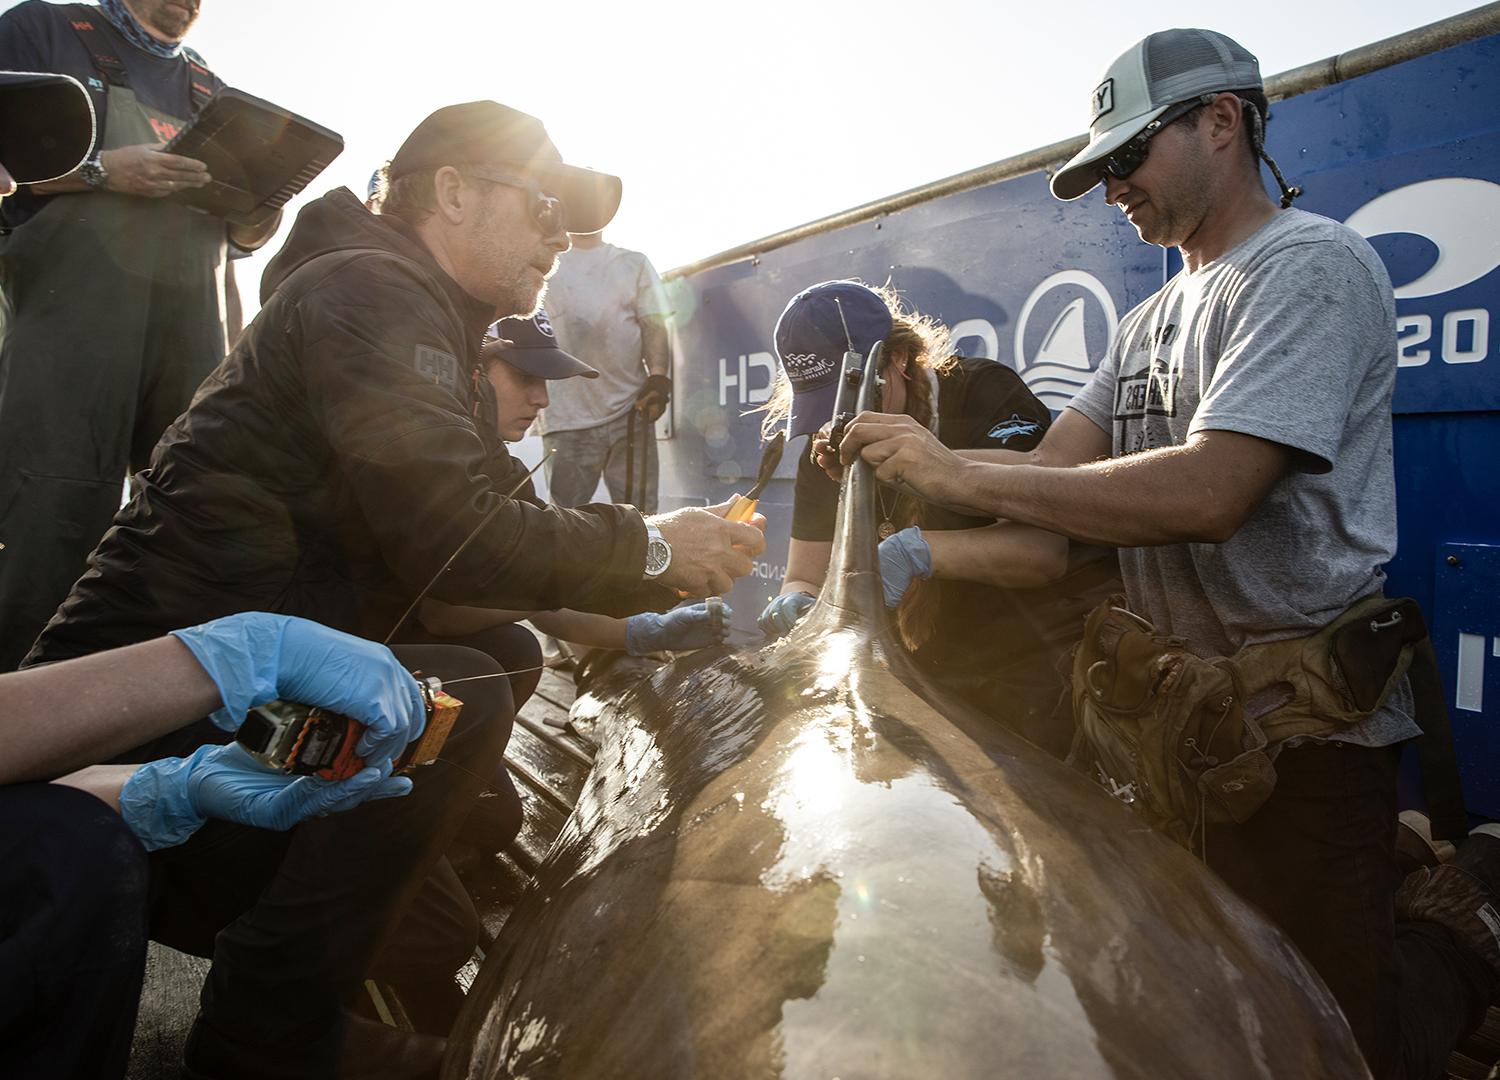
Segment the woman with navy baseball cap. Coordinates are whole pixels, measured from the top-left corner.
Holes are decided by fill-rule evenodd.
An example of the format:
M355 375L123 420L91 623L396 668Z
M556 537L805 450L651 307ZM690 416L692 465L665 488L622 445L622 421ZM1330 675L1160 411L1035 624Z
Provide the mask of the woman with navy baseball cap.
M762 427L768 436L785 423L789 439L813 434L799 464L786 573L780 592L765 608L758 623L770 637L787 633L812 604L825 579L831 554L840 484L815 457L832 417L842 356L850 350L864 356L877 341L884 341L880 411L910 416L953 449L1000 448L1025 451L1038 444L1052 416L1012 369L994 360L953 355L948 331L939 321L908 308L893 290L842 279L815 284L791 299L773 331L780 368ZM1052 657L1068 644L1097 588L1077 598L1078 580L1069 574L1069 544L1064 538L1033 527L963 516L881 485L877 491L882 582L887 605L895 614L902 639L927 673L988 712L1022 716L1021 731L1042 742L1060 687Z

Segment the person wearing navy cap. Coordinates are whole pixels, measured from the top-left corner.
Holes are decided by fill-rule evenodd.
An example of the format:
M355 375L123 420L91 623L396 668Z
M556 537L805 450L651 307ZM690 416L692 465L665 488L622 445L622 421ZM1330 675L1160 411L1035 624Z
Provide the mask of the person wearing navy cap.
M420 614L422 625L432 639L467 644L497 656L506 670L533 671L541 665L541 649L533 636L516 622L524 618L543 632L578 646L621 650L636 656L660 652L684 652L725 642L733 609L725 604L687 603L665 613L646 612L620 618L564 608L540 611L507 611L428 600L424 601ZM531 317L499 320L486 333L476 378L480 393L480 409L490 427L506 442L520 442L549 400L549 383L575 378L598 378L597 370L560 348L546 311L540 309ZM515 832L504 819L479 824L480 831L507 842ZM532 673L524 683L513 677L512 685L518 708L534 688L538 676ZM515 496L538 506L545 505L528 478ZM496 474L511 475L523 468L518 464L493 466Z
M956 448L1031 448L1051 424L1050 413L1011 368L991 360L950 355L948 330L935 320L909 308L890 289L873 289L855 280L819 282L792 298L776 323L773 342L781 365L763 424L767 437L785 421L789 438L814 435L800 459L785 579L759 619L762 630L772 636L787 632L810 606L825 580L832 547L838 485L813 457L832 416L843 355L851 350L864 357L876 342L885 342L880 392L884 411L905 414ZM1078 556L1078 575L1069 575L1070 546L1060 536L1038 529L953 513L882 486L877 494L882 582L905 642L926 673L1034 739L1044 742L1060 688L1053 660L1076 636L1076 625L1094 592L1077 597L1084 581L1113 580L1108 567L1090 576L1097 562Z

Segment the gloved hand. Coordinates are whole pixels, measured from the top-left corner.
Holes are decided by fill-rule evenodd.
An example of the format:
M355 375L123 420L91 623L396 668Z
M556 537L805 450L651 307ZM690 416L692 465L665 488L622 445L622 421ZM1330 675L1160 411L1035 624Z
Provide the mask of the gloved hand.
M911 526L888 537L879 544L878 550L885 604L888 609L897 607L914 581L932 577L932 564L930 547L917 526Z
M714 613L706 603L699 603L676 608L663 614L645 613L629 617L626 621L626 650L631 655L638 656L657 651L686 651L725 643L728 639L731 608L726 604L718 606L722 615Z
M218 687L224 706L210 715L216 726L227 731L237 730L250 706L281 698L342 713L366 726L356 751L368 765L393 760L425 728L426 714L419 686L386 647L297 617L251 612L172 632L187 646Z
M759 627L768 637L776 638L787 634L814 604L816 599L813 595L804 591L781 594L770 601L764 609L757 621Z
M311 817L347 810L367 800L403 796L412 789L410 778L388 776L389 766L369 767L343 781L329 781L314 777L292 777L263 766L236 744L201 747L188 758L165 758L141 766L121 788L120 803L123 819L149 851L184 843L209 817L282 832Z
M670 378L664 375L652 374L646 380L638 394L634 408L654 424L664 412L671 395L672 385Z

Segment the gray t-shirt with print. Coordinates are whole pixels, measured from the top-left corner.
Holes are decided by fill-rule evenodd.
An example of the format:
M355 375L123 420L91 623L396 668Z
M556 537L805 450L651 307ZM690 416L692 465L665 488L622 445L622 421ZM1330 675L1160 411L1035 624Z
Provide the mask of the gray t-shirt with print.
M1196 431L1221 430L1253 435L1297 450L1295 465L1229 541L1120 549L1120 564L1130 606L1162 630L1183 637L1200 656L1230 655L1244 645L1305 635L1329 622L1356 601L1380 590L1397 541L1390 405L1397 370L1392 286L1383 264L1362 236L1330 219L1293 209L1283 211L1232 250L1192 272L1185 270L1124 318L1108 356L1070 405L1112 436L1114 457L1185 443ZM1417 735L1406 686L1379 713L1334 738L1377 747Z
M661 281L648 258L642 253L603 243L594 248L576 248L563 255L546 291L545 305L561 347L600 371L600 378L556 380L548 384L550 403L540 414L536 426L539 434L586 429L599 426L623 415L632 406L647 377L639 319L670 314Z

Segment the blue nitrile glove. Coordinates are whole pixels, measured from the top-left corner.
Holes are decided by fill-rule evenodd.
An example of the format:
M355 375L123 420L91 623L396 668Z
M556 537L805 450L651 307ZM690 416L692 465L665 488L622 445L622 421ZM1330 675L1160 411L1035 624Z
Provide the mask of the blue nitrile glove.
M658 651L686 651L721 644L727 641L732 610L726 603L718 607L722 615L712 612L706 603L699 603L676 608L663 614L645 613L632 616L626 620L626 650L630 655L639 656Z
M789 633L816 601L815 596L803 591L782 594L772 599L763 610L757 621L759 628L769 637L776 638Z
M216 684L225 705L210 715L216 726L227 731L237 731L249 707L280 698L346 715L366 726L356 751L370 765L396 758L425 728L426 714L419 686L385 646L346 634L305 619L250 611L172 633L189 648Z
M344 781L286 775L260 764L237 744L202 746L188 758L164 758L141 766L121 788L120 803L123 819L149 851L184 843L209 817L282 832L311 817L347 810L367 800L403 796L412 789L411 779L386 775L389 767L368 767Z
M918 526L911 526L892 535L880 542L878 550L885 604L888 609L897 607L914 581L930 578L932 574L931 551Z

